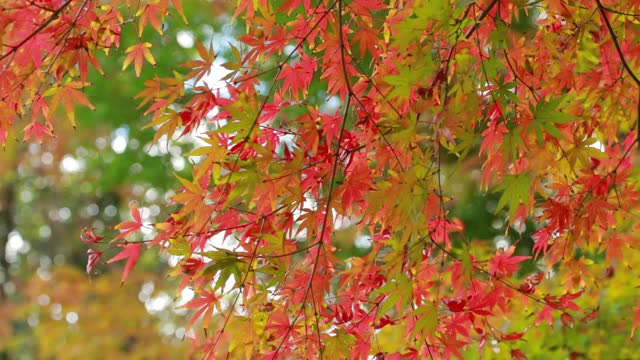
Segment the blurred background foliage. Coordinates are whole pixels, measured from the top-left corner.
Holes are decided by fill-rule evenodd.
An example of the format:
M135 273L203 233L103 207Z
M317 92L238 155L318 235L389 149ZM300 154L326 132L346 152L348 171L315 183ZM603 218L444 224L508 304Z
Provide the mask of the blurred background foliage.
M175 294L176 285L161 276L175 260L153 251L145 252L123 288L119 288L121 268L117 265L107 266L103 263L117 252L105 245L103 259L91 280L86 275L87 247L78 239L82 227L95 227L98 234L113 235L105 229L128 217L128 200L137 200L147 223L163 219L171 212L162 205L177 185L173 172L189 178L190 166L187 153L197 139L188 136L178 143L152 142L154 129L143 129L146 120L133 97L144 88L144 80L154 76L167 77L184 62L197 56L193 42L213 43L219 57L217 75L225 74L220 66L233 39L228 4L222 1L182 0L190 24L168 16L162 37L148 28L142 38L156 45L151 49L158 64L155 69L145 67L139 80L131 68L121 72L124 49L137 41L133 23L124 28L121 50L100 58L106 77L90 71L91 87L86 88L86 94L96 107L95 113L78 107L78 126L76 130L62 121L56 130L57 138L44 144L9 142L0 155L0 326L0 359L74 359L79 358L176 359L189 357L189 342L184 328L186 311L177 307L192 296L188 290ZM620 264L619 268L594 266L593 284L606 289L602 297L583 296L578 304L587 309L600 309L598 318L584 323L576 316L574 328L564 326L558 321L527 329L526 341L516 343L532 359L603 358L640 358L628 335L630 320L620 315L634 305L634 295L623 291L632 280L624 268L640 264ZM465 225L464 232L452 235L458 247L476 246L486 249L487 255L509 245L516 245L518 255L531 255L533 221L508 228L506 211L495 212L500 193L477 192L481 166L477 144L465 161L459 163L456 157L443 158L443 185L453 197L452 216L460 218ZM342 259L368 253L352 227L334 233L334 242ZM465 358L509 358L510 347L498 342L464 352ZM328 112L338 109L339 103L326 96L326 83L313 80L308 103L322 104L321 109ZM389 326L378 335L377 342L381 351L394 351L404 336ZM517 31L535 31L534 22L521 13L514 24ZM532 260L521 269L521 277L539 269ZM506 321L507 330L521 331L525 325ZM535 315L539 309L531 304L522 304L523 310ZM289 116L296 117L295 108L291 106ZM213 75L208 83L212 88L216 79ZM362 59L363 65L372 59Z

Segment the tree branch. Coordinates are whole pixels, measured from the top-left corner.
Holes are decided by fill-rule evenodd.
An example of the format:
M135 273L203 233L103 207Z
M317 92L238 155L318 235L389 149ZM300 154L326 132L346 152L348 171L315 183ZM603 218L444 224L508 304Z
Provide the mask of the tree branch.
M476 21L473 26L469 29L465 35L465 39L469 39L473 34L480 26L480 24L483 20L498 2L498 0L493 0L481 14L476 20Z
M17 51L17 50L34 37L45 28L58 17L63 10L68 7L73 0L68 0L51 14L48 19L39 26L35 30L16 45L14 46L8 46L12 49L0 57L0 62L6 58Z
M640 80L635 74L630 67L623 53L619 43L618 39L606 14L607 9L603 6L600 0L596 0L597 5L602 17L605 24L610 34L612 41L619 56L623 67L628 74L632 79L636 85L639 93L639 96L637 104L637 128L636 141L640 146Z

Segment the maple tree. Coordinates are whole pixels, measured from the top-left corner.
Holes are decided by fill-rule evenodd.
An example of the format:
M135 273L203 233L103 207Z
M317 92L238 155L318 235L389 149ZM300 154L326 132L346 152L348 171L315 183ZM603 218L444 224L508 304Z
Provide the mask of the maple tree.
M626 272L626 290L632 292L637 278L638 172L632 163L640 125L639 2L587 1L362 1L239 1L233 15L240 33L224 50L196 42L197 59L176 65L173 76L148 78L138 98L157 140L175 141L191 133L202 139L188 155L194 158L191 176L181 177L166 220L152 221L137 204L130 204L131 216L106 235L85 228L80 238L91 246L87 271L91 274L104 252L116 250L107 262L126 261L122 279L126 280L142 251L154 250L180 257L172 274L196 294L184 307L195 311L187 324L195 348L207 357L320 358L462 358L465 348L480 347L522 358L534 350L521 340L533 339L538 328L559 324L567 329L589 323L604 309L603 297L618 272ZM124 48L123 70L132 65L136 77L156 63L153 42L141 39L147 26L160 35L169 14L188 21L179 0L115 1L99 5L91 1L14 1L3 4L0 61L0 143L16 137L41 141L54 134L54 114L61 106L71 125L75 126L74 106L94 107L83 92L90 67L103 73L96 52L114 53L123 31L135 31L139 41ZM465 181L496 199L490 211L507 222L504 237L494 245L473 237L460 213L459 185ZM205 80L222 52L227 71L222 88L212 88ZM631 337L640 322L640 308L637 298L624 315ZM400 339L388 343L378 338L394 335Z

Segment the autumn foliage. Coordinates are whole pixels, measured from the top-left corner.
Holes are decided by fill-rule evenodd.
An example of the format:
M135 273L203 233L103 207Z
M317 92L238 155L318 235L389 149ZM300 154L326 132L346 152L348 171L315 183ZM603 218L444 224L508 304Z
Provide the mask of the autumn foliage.
M115 253L107 262L126 260L122 280L126 279L143 251L155 251L180 257L172 275L181 279L180 289L191 286L196 296L183 306L194 311L187 325L195 351L208 358L295 358L412 359L462 357L465 349L494 348L501 343L513 358L527 358L521 347L536 328L557 324L571 328L594 320L615 270L632 274L627 291L637 292L639 174L634 162L640 118L639 1L561 0L534 1L358 0L281 1L239 0L232 16L239 30L235 42L222 49L196 42L197 59L175 66L174 77L149 77L138 99L157 140L195 134L203 140L189 155L195 158L190 178L182 178L163 221L148 221L136 203L130 206L131 217L105 234L86 228L81 237L90 247L88 273L101 263L102 250ZM96 53L123 53L123 70L132 65L135 76L152 71L154 44L143 40L122 50L118 41L122 31L163 33L165 17L187 20L179 1L12 0L4 2L0 23L0 141L28 140L49 141L61 115L75 127L74 107L94 107L82 92L89 71L102 72ZM535 228L532 234L494 245L468 236L462 220L452 215L461 204L454 190L462 177L480 191L499 194L494 211L518 233L526 222ZM227 73L223 88L212 88L205 82L215 60L223 51ZM626 309L630 337L640 321L640 307ZM381 343L384 336L400 336L397 344ZM363 248L363 253L344 255L345 249Z

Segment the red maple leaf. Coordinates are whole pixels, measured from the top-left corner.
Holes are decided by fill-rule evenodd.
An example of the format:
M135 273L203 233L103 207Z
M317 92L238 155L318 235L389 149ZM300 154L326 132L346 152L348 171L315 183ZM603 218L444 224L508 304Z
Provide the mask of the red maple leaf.
M522 332L517 332L515 333L504 334L499 338L503 341L513 341L521 339L524 335L526 333Z
M93 270L97 265L102 255L102 252L92 249L88 249L87 252L87 258L86 271L89 276L93 271Z
M553 238L552 233L553 235L553 230L548 229L550 228L545 227L545 228L540 229L531 236L535 241L533 248L536 260L540 255L541 252L545 256L549 249L549 243Z
M580 321L584 323L587 323L597 318L599 313L599 307L597 307L594 309L582 318Z
M545 306L535 319L535 326L539 325L543 320L548 323L546 324L552 325L553 320L551 314L554 308L548 305L545 305Z
M294 330L300 327L299 325L293 326L291 325L290 320L286 313L279 311L275 311L270 314L268 324L266 325L266 329L272 330L272 336L277 338L281 338L288 334L295 336L297 336L297 330Z
M24 129L24 140L26 141L33 137L41 144L45 135L52 137L54 137L53 131L50 126L47 126L38 121L34 120L28 125Z
M114 227L116 230L120 230L121 233L112 240L112 242L122 239L140 230L142 226L142 222L140 212L134 203L130 203L130 212L132 217L135 221L130 221L122 222Z
M191 309L198 309L188 322L186 328L189 329L192 327L196 320L202 317L205 329L209 323L214 311L214 308L219 305L219 300L217 296L212 292L204 290L199 295L199 297L195 298L180 307Z
M500 277L508 276L517 271L519 267L518 264L530 258L530 256L512 256L515 250L515 246L511 246L506 250L500 249L489 262L489 272L493 275Z
M278 78L283 80L282 91L286 91L290 90L293 94L298 94L301 90L304 95L307 91L307 90L317 68L317 60L305 54L292 66L286 63L283 67Z
M503 142L504 134L508 133L508 130L506 126L503 122L498 122L498 117L494 116L494 117L490 122L488 128L483 131L482 134L483 140L479 152L481 154L486 153L490 153L495 147L499 147Z
M82 242L86 244L90 244L99 242L105 238L94 234L94 230L97 230L94 228L90 228L84 227L81 232L80 238Z
M110 263L122 260L127 259L123 272L121 280L121 284L123 284L131 271L136 264L139 258L141 250L141 243L127 243L123 244L119 244L116 246L124 248L122 251L106 262Z

